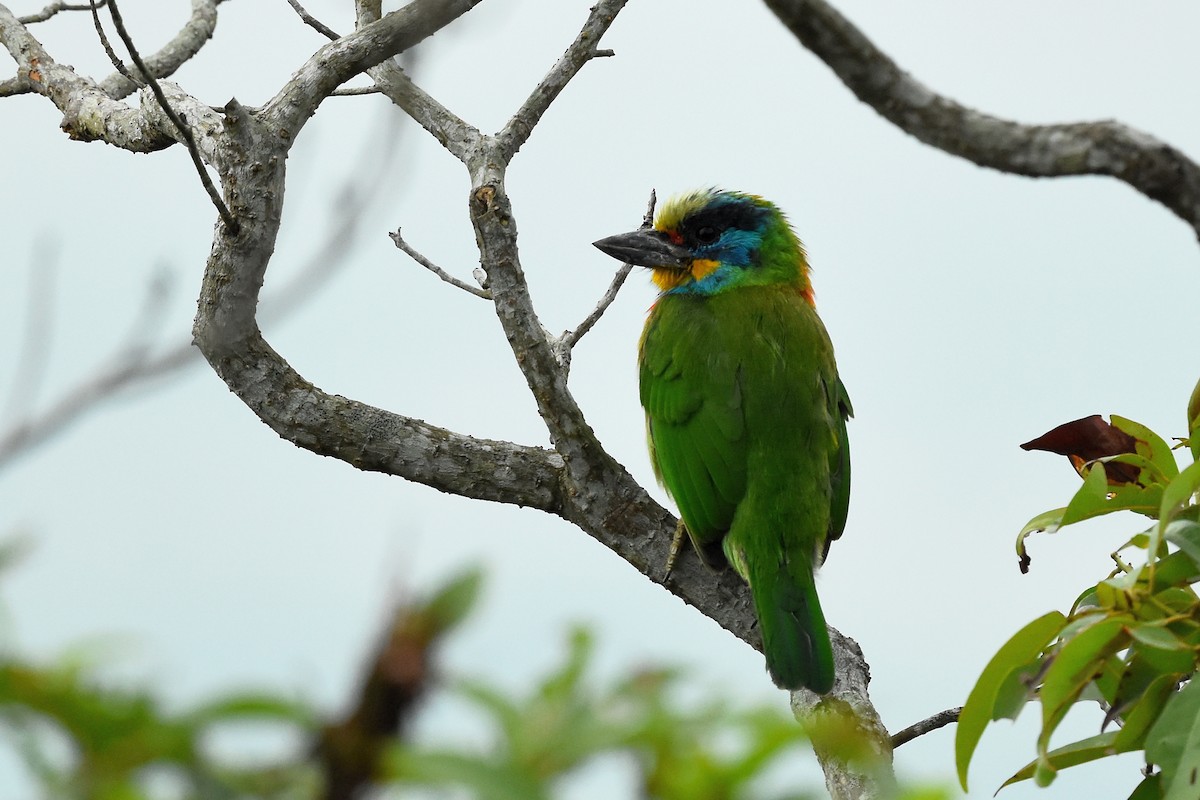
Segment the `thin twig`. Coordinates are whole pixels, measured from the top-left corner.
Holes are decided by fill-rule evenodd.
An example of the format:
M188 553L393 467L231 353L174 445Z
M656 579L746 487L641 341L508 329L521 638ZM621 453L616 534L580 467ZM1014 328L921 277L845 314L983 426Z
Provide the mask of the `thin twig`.
M420 265L433 273L446 282L483 299L492 300L490 291L469 284L451 275L410 246L402 237L399 227L395 232L388 233L396 247L404 252Z
M590 16L576 38L497 136L502 145L503 152L510 159L526 141L545 112L565 87L587 62L600 55L610 56L611 50L597 50L596 45L628 0L602 0L592 7Z
M91 3L69 3L59 0L45 6L40 12L17 18L23 24L30 24L47 21L62 11L86 11L91 7ZM96 0L98 6L103 7L108 0Z
M482 135L478 130L419 88L410 78L402 61L408 55L407 50L401 57L401 64L395 59L387 59L368 70L368 74L384 94L394 103L425 129L454 156L465 163L470 152L478 148ZM380 0L356 0L356 26L360 29L379 20L381 15Z
M331 40L340 39L340 35L309 14L297 0L286 0L289 4L296 12L304 22Z
M218 14L217 7L225 0L191 0L192 12L189 18L171 39L166 42L157 52L144 57L145 63L157 80L162 80L174 74L186 63L196 56L206 43L211 40L216 28ZM114 100L124 99L143 85L140 81L134 81L119 72L115 72L99 81L99 89Z
M623 264L615 274L608 288L592 312L572 331L567 332L559 339L559 345L569 350L591 329L615 299L618 292L632 270L632 264Z
M595 324L615 300L616 296L632 269L632 265L624 264L616 273L608 288L592 312L572 331L565 332L554 344L559 356L560 363L569 362L569 353L577 343ZM652 188L647 207L640 227L644 229L652 227L656 204L656 192Z
M643 216L641 224L641 229L650 229L653 225L657 199L656 190L652 188L649 197L647 209Z
M330 96L353 96L382 93L384 91L378 86L353 87L348 87L340 88L332 92Z
M902 730L891 737L891 743L893 750L914 739L957 721L963 708L959 707L943 711Z
M298 69L274 97L265 104L256 116L258 122L272 130L287 130L293 140L321 103L334 91L351 79L382 62L401 53L455 21L483 0L413 0L375 22L322 46Z
M108 0L108 5L113 22L134 63L149 86L161 108L178 130L183 138L198 174L205 189L221 217L228 232L232 235L238 235L241 226L226 206L211 180L205 168L190 128L185 122L170 106L161 88L151 72L147 69L130 36L125 27L115 0Z
M107 4L107 0L99 1L93 0L89 4L94 25L96 32L104 50L117 72L139 87L144 85L144 81L132 75L112 47L106 33L103 28L98 12L99 8Z

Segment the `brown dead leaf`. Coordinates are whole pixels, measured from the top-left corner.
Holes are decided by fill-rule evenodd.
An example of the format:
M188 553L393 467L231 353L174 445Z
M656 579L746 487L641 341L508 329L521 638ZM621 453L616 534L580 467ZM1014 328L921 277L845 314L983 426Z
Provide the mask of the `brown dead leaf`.
M1136 438L1114 427L1099 415L1093 415L1057 426L1043 435L1021 445L1024 450L1040 450L1066 456L1076 471L1082 476L1084 464L1099 458L1126 453L1136 453ZM1107 463L1105 467L1109 485L1124 485L1138 482L1139 470L1130 464Z

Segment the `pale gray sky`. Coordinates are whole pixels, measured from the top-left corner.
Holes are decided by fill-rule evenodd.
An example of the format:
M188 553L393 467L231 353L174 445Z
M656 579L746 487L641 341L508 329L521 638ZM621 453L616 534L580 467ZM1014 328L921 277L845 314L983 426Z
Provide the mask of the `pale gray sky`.
M1012 541L1030 516L1066 502L1078 483L1065 461L1016 446L1060 422L1093 413L1122 413L1168 436L1185 434L1184 404L1200 369L1192 309L1200 254L1191 231L1165 210L1110 179L1036 181L998 174L943 155L900 132L859 102L759 4L700 0L633 0L603 42L617 57L591 62L552 107L508 172L524 267L546 328L572 328L604 290L615 266L589 242L636 225L648 196L715 184L766 195L786 210L810 250L818 301L857 413L851 428L854 480L850 522L819 580L829 622L860 643L872 668L874 701L892 731L962 701L989 656L1023 623L1055 607L1065 611L1079 590L1107 573L1107 554L1143 523L1120 518L1032 541L1033 572L1019 575ZM687 665L693 691L786 706L755 653L557 517L461 500L294 449L264 426L202 365L167 385L113 402L0 475L0 535L28 531L37 547L2 586L21 650L48 657L99 635L122 674L149 682L180 704L235 686L273 685L339 709L386 610L400 592L427 589L466 563L483 564L488 580L483 606L445 651L445 670L523 688L560 657L570 622L593 625L603 677L649 662ZM544 445L546 434L488 304L442 284L394 249L385 232L401 224L411 244L464 279L478 262L465 207L466 171L410 122L388 196L371 211L346 272L301 312L265 330L269 341L307 378L327 390L475 435ZM181 148L147 157L65 139L49 101L28 96L0 100L0 264L8 290L0 296L0 404L10 388L39 240L59 242L51 358L38 400L45 403L99 364L122 340L150 279L165 263L175 283L163 337L187 337L214 216ZM1159 4L1157 14L1094 0L882 3L844 0L836 5L916 78L972 107L1034 123L1115 117L1198 155L1200 120L1190 83L1200 69L1200 5ZM422 46L417 83L474 125L496 131L577 33L589 2L488 2ZM223 3L215 41L175 77L189 92L213 104L264 102L323 39L296 20L284 1ZM606 448L651 486L636 388L635 344L654 291L638 273L575 353L571 386ZM266 287L281 285L318 243L335 194L382 114L381 97L330 98L293 150L285 223ZM989 728L972 769L972 797L984 798L1034 754L1036 707L1018 725ZM1125 797L1138 780L1136 759L1064 772L1048 794L1023 784L1003 797ZM53 56L89 74L109 72L85 14L36 27ZM952 728L901 748L896 765L906 777L953 780ZM128 0L121 6L135 35L151 50L186 18L188 4ZM454 737L467 723L454 703L432 702L419 728L431 737ZM625 785L617 769L570 786L569 798L608 797ZM309 10L337 29L350 30L350 2L311 0ZM1100 713L1069 721L1059 741L1095 733ZM0 797L22 785L0 759ZM17 0L18 14L43 6Z

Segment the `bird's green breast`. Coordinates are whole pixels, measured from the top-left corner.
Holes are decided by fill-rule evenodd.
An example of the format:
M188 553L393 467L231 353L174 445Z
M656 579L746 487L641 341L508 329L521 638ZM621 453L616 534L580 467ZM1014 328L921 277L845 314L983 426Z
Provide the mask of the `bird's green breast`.
M694 539L701 544L713 544L730 530L739 506L750 500L784 530L803 526L819 548L829 527L831 454L838 448L839 400L840 389L829 338L813 307L791 286L745 287L711 296L662 295L650 314L643 334L639 361L641 400L647 416L652 458L659 478L676 501Z

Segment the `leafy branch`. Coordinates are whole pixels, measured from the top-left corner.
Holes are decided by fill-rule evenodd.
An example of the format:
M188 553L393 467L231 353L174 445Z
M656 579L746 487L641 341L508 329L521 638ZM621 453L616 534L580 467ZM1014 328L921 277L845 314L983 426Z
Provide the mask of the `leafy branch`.
M1064 424L1024 446L1067 455L1084 481L1067 506L1038 515L1022 530L1016 544L1023 568L1030 564L1025 542L1031 534L1054 531L1114 512L1132 512L1153 520L1151 527L1135 534L1113 555L1114 571L1077 597L1067 615L1055 610L1035 619L1011 637L986 666L962 710L955 742L959 776L965 790L968 767L988 721L1016 717L1029 702L1040 704L1043 716L1034 760L1013 774L1003 786L1033 778L1038 785L1049 786L1060 770L1125 752L1145 751L1147 775L1131 797L1142 800L1191 796L1199 751L1193 744L1200 735L1200 686L1192 679L1200 663L1200 598L1195 587L1200 581L1200 459L1180 471L1173 450L1161 437L1134 421L1114 416L1110 425L1097 416ZM1098 700L1106 713L1097 735L1052 749L1050 739L1073 706ZM1200 458L1200 382L1188 406L1189 444L1194 460Z

